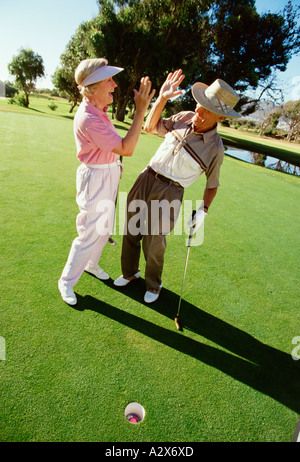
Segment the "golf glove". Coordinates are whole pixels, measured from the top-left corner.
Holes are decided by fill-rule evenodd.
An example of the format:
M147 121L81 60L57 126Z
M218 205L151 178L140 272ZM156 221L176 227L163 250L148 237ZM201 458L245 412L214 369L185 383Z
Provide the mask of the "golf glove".
M190 228L193 227L193 233L192 233L193 235L204 222L205 218L207 214L203 209L199 209L194 216L194 219L191 214L191 216L190 216L187 224Z

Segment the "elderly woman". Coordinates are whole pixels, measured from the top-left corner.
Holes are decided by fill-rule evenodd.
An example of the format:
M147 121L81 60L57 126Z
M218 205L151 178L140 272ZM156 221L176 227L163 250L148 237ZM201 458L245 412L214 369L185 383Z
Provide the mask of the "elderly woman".
M77 150L77 156L81 164L78 168L76 181L77 193L76 199L80 212L77 217L76 223L78 235L72 244L68 259L58 283L58 287L63 300L70 305L75 305L77 301L73 288L78 281L84 270L101 280L110 278L98 265L102 251L109 238L113 222L114 208L106 205L115 203L121 171L121 164L117 156L132 156L140 135L145 113L156 90L151 90L151 83L148 77L142 77L139 90L134 90L134 98L136 110L132 125L124 138L119 135L107 114L108 105L113 102L113 93L117 85L113 79L114 75L122 71L119 67L109 66L106 59L87 59L81 62L75 72L75 79L83 98L74 119L74 132Z

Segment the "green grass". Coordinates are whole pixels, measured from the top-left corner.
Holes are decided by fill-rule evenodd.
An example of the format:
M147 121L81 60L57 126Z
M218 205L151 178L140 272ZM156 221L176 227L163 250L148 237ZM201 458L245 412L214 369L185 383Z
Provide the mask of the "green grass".
M68 116L68 103L53 112L47 109L48 101L32 100L32 109L8 108L2 101L0 106L1 166L1 215L0 334L6 342L6 360L0 360L1 405L0 410L0 437L1 441L208 442L214 441L287 442L292 439L300 414L299 362L292 359L292 339L299 335L299 242L300 222L298 210L300 195L299 178L225 157L221 177L221 186L205 223L205 239L202 245L191 249L181 309L184 326L183 332L176 331L174 321L177 309L186 254L185 235L169 236L163 275L163 290L157 303L152 306L143 304L144 278L123 290L115 290L111 281L120 275L121 236L116 234L117 247L106 245L100 263L113 279L105 284L84 273L75 288L79 300L77 308L63 304L57 289L57 283L76 233L75 175L77 167L72 121ZM125 160L124 174L120 182L120 192L128 192L139 172L145 167L161 140L143 133L133 158ZM139 401L146 409L145 421L137 425L129 424L124 417L125 406L132 401ZM206 180L202 178L185 192L185 200L201 199ZM118 131L123 135L128 125L117 122ZM141 269L143 277L144 261L141 257Z
M75 110L72 115L69 113L71 105L66 99L52 96L47 94L31 94L29 97L29 107L27 108L20 106L16 103L12 104L9 104L10 98L0 98L0 107L1 111L4 111L28 114L50 115L55 117L68 116L68 118L73 118ZM52 103L56 103L57 109L53 111L48 106Z

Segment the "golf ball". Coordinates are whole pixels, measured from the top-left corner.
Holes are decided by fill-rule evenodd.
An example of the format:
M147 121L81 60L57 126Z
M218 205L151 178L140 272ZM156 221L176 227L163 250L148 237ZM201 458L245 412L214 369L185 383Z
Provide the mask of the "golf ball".
M137 423L141 421L139 420L141 420L139 416L135 414L129 414L126 416L128 421L132 423Z

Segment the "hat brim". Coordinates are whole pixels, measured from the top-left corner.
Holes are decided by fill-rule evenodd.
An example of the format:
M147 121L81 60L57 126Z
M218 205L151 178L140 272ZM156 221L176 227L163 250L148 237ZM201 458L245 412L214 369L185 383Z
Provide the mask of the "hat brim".
M104 80L115 75L120 72L124 70L124 68L106 65L101 67L89 75L81 84L81 86L87 86Z
M220 110L210 103L204 92L208 87L209 86L205 84L200 82L197 82L193 85L192 90L192 94L196 102L200 104L206 109L218 115L230 118L238 118L242 116L237 112L232 109L232 110L227 113L227 112Z

